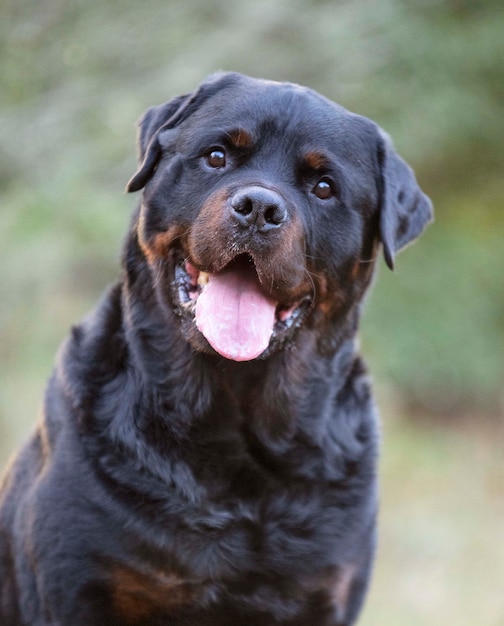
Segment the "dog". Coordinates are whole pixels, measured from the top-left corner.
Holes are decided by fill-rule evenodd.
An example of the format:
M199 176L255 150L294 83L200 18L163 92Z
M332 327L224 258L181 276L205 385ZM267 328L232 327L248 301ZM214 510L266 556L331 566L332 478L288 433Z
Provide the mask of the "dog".
M62 347L47 387L42 418L30 440L10 465L2 484L0 500L0 622L5 626L238 626L349 626L357 620L368 585L376 545L378 420L367 371L356 346L359 315L381 249L391 269L398 251L416 238L432 218L432 204L420 189L411 168L397 155L387 135L373 121L352 113L306 87L246 77L234 72L209 76L195 91L148 110L139 124L140 165L126 189L143 192L125 240L120 280L108 290L93 313L73 329Z

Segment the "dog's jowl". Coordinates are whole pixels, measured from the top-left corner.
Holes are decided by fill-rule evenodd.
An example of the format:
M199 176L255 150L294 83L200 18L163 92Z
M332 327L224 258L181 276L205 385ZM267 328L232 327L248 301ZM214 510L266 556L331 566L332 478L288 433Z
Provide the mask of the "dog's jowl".
M127 186L130 192L142 191L125 242L120 280L108 290L94 312L73 329L62 348L46 392L43 419L4 477L0 498L0 623L4 626L162 626L354 625L368 585L375 547L377 504L377 418L365 365L355 349L361 303L381 253L392 269L396 253L419 235L432 216L431 204L383 131L370 120L351 113L307 88L225 73L212 76L193 92L148 110L139 124L140 166Z

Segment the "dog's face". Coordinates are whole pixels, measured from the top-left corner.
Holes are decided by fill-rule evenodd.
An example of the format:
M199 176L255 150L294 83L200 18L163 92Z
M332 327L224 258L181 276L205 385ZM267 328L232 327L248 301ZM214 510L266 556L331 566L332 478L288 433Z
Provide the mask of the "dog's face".
M147 111L140 125L141 167L129 184L130 192L145 187L136 226L138 241L153 273L157 292L164 305L178 312L184 335L195 348L238 361L265 358L293 339L298 329L330 324L358 302L370 281L378 246L383 244L386 261L392 267L395 252L418 235L431 217L431 204L418 187L410 169L394 151L384 134L372 121L349 112L312 91L295 85L256 80L236 74L221 74L202 84L196 92Z

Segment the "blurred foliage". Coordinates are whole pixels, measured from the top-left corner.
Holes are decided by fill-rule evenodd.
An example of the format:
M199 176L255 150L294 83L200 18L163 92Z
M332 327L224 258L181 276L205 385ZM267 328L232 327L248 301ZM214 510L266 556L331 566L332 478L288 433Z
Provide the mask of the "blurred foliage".
M504 9L501 1L371 0L274 0L217 0L163 1L5 0L1 6L0 37L2 84L0 91L0 152L2 281L0 287L0 328L2 377L0 419L10 421L13 413L23 416L19 398L40 391L42 374L48 372L55 347L70 324L90 307L106 283L115 277L121 240L134 200L121 192L134 167L135 121L146 107L193 88L207 74L220 68L309 84L354 111L376 119L394 138L399 151L415 166L422 185L435 202L437 222L415 246L400 256L396 273L381 269L379 287L371 296L363 327L366 349L379 379L389 380L409 403L442 412L499 409L504 379L503 164L504 106Z
M363 328L370 352L375 353L377 369L383 368L383 378L399 386L411 405L422 405L431 412L453 414L477 409L486 413L498 411L504 377L504 259L502 207L504 195L504 180L489 181L486 188L464 189L464 194L440 199L437 223L425 234L425 240L405 252L398 260L398 268L392 275L382 268Z
M437 221L417 245L400 256L396 273L380 272L380 285L369 300L363 339L378 376L396 386L408 402L446 413L476 406L494 411L499 405L504 374L503 170L504 102L504 12L501 1L421 0L290 1L193 0L182 3L158 0L111 2L48 0L3 1L0 24L1 87L0 92L0 153L2 282L0 288L0 327L2 379L0 418L9 421L13 412L23 414L18 398L41 386L38 380L49 369L54 349L71 321L81 316L116 272L120 243L134 199L121 195L124 184L134 169L134 122L146 107L193 88L208 73L224 68L308 84L353 110L377 120L394 137L399 151L415 166L424 189L435 199Z
M362 327L364 349L388 407L406 403L421 414L468 416L456 433L426 427L422 420L398 424L387 411L384 463L384 527L377 582L362 624L411 625L433 623L496 626L504 623L502 593L494 584L504 563L495 546L502 545L502 428L497 421L504 398L504 176L504 6L501 0L229 0L0 0L0 463L31 426L57 346L71 325L93 305L106 284L117 276L120 243L136 198L123 195L124 185L135 169L135 122L146 107L192 89L206 75L219 69L237 70L257 76L305 83L353 110L376 120L393 136L399 152L415 167L420 182L436 206L436 222L417 243L399 256L393 274L381 261L377 285L368 299Z

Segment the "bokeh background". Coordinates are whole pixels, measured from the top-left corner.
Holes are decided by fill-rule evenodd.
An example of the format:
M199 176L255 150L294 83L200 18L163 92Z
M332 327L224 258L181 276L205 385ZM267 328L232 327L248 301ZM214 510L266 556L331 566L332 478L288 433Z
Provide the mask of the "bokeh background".
M383 414L382 499L379 552L371 593L360 623L364 626L503 626L504 618L504 10L502 0L141 0L0 0L0 466L27 435L37 415L57 346L70 328L92 306L105 286L117 276L120 245L136 198L122 192L135 167L135 123L145 108L191 89L210 72L223 69L307 84L356 112L373 118L393 136L398 150L415 168L419 181L436 205L436 222L417 243L399 256L394 274L382 263L362 324L362 344L374 376Z

